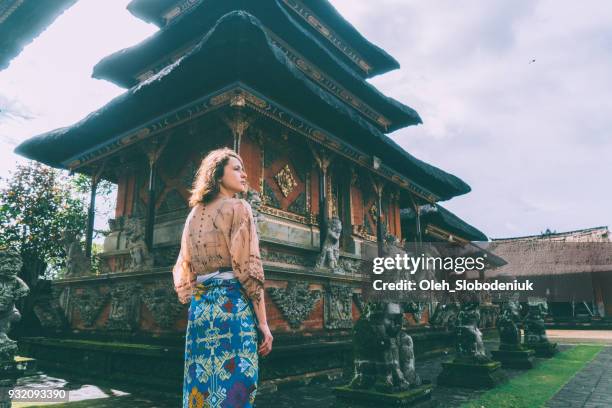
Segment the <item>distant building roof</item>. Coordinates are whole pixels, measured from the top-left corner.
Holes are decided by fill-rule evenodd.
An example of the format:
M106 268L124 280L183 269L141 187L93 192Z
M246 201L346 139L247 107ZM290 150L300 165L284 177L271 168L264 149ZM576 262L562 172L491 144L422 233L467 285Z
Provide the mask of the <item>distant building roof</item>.
M502 238L494 238L493 241L501 242L518 241L531 241L535 240L540 241L544 240L568 242L610 242L609 231L607 226L601 226L599 227L595 227L564 232L559 233L555 232L545 233L534 235L516 237Z
M0 0L0 70L7 68L11 60L18 56L24 48L46 29L53 21L67 9L77 2L76 0Z
M519 277L524 276L559 275L612 271L612 244L609 237L609 231L607 227L604 226L565 232L535 235L512 238L494 239L490 244L487 249L506 260L508 264L491 272L488 276L510 276Z

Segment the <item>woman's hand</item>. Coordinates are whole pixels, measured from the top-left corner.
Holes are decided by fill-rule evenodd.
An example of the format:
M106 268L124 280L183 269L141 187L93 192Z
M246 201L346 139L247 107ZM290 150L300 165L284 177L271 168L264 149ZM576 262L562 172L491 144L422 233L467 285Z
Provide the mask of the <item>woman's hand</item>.
M260 330L263 335L263 342L259 345L258 352L262 357L266 356L271 352L272 348L273 337L269 328L268 324L259 325Z
M180 303L185 304L190 303L193 292L193 287L196 283L195 279L191 282L189 282L180 284L174 288L177 295Z

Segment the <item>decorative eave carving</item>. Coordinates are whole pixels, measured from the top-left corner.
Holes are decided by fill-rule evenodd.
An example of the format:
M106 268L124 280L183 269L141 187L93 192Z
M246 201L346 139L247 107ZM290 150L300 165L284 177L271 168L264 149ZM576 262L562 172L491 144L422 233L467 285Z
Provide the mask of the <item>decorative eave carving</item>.
M337 137L332 135L308 122L247 86L241 83L237 83L228 87L203 97L192 103L177 110L161 116L133 130L124 133L114 138L105 145L90 150L85 154L71 158L62 163L72 171L87 164L100 159L123 149L128 146L180 125L188 121L233 103L244 103L245 107L249 108L275 121L357 164L361 165L381 177L432 203L438 201L439 197L382 163L375 170L372 166L372 157Z
M296 13L346 56L367 75L372 70L372 66L355 50L352 47L330 28L316 15L299 0L282 0L288 7Z
M292 328L297 329L312 311L315 305L319 300L321 296L320 291L309 291L307 282L301 282L289 281L287 288L267 288L268 293L280 310Z

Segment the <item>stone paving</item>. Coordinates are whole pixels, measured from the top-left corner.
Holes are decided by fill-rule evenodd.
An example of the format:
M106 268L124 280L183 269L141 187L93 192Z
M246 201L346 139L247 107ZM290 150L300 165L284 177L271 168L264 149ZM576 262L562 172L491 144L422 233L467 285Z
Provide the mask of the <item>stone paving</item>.
M261 396L256 399L256 408L290 408L313 407L330 408L334 407L353 408L352 405L340 402L331 394L330 387L337 385L343 385L347 383L347 379L339 379L330 383L310 385L289 390L280 390L275 393ZM433 407L446 408L458 407L462 404L479 396L488 390L475 390L462 388L435 386L432 395L432 401L429 405ZM442 369L441 363L452 359L452 356L448 355L421 361L417 360L416 369L422 379L431 381L435 384L438 375ZM509 378L522 374L525 370L517 370L503 369ZM498 348L498 341L485 341L485 345L489 351ZM560 345L560 350L567 350L570 346Z
M612 347L606 347L601 351L597 357L575 376L548 402L546 406L552 408L580 407L589 408L608 408L612 407Z
M41 374L42 375L21 379L19 385L24 386L44 385L71 390L71 401L82 400L58 406L70 408L169 408L180 407L180 395L153 394L151 390L115 388L109 385L87 385ZM570 407L581 407L590 408L599 407L612 408L612 347L606 347L600 354L557 393L547 406L551 408ZM329 408L333 407L346 408L354 408L351 405L337 401L330 390L332 386L345 384L349 380L340 378L329 382L312 382L307 386L279 386L278 392L257 395L256 408ZM457 407L463 403L473 399L486 391L436 386L432 394L432 401L428 406L444 408ZM422 361L417 360L417 371L423 379L434 381L441 370L441 362L452 359L450 354ZM14 408L35 408L49 405L31 404L14 404ZM521 370L503 370L511 377L525 373ZM485 341L488 350L496 349L498 344L494 341ZM573 346L560 344L561 351Z
M555 329L546 331L548 338L553 342L576 343L591 343L589 344L598 343L612 345L612 330L558 330Z

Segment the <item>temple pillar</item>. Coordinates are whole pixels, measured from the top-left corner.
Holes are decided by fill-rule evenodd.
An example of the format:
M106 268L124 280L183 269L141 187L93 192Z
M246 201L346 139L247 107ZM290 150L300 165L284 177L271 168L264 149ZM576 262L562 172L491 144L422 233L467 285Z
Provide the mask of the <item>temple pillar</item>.
M376 213L377 221L376 230L377 244L378 256L380 257L384 256L384 240L382 224L382 196L384 188L384 184L381 180L377 179L373 179L372 182L375 193L377 202L376 207Z
M318 174L319 176L318 180L319 194L319 220L320 242L320 246L322 249L327 231L329 213L328 186L327 182L328 174L328 169L331 162L331 154L323 149L319 149L309 144L319 170Z
M149 166L148 197L146 222L145 229L145 242L149 250L152 251L153 247L153 239L156 204L155 189L155 185L157 174L157 163L168 141L168 137L163 137L165 138L151 141L149 145L142 145L147 155Z
M92 252L92 246L94 225L95 215L95 204L97 189L98 184L101 179L101 174L104 169L105 165L103 163L99 168L95 170L91 178L90 202L89 202L87 223L86 234L85 241L86 239L85 250L85 256L90 259Z
M230 128L233 138L233 150L240 155L240 149L242 137L253 121L253 117L247 116L243 110L243 108L246 104L246 100L244 99L244 95L237 95L231 101L230 105L233 109L230 116L222 115L222 119L226 125Z

